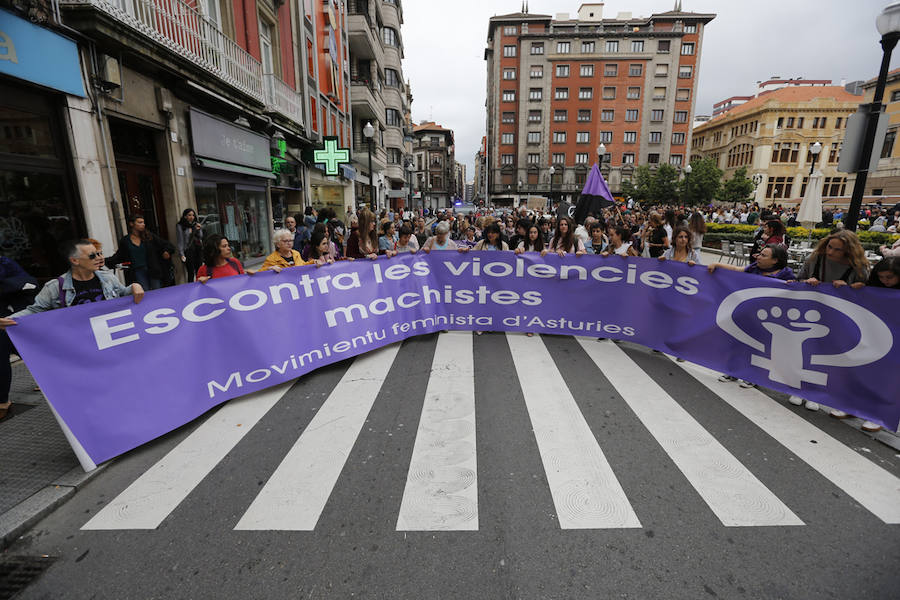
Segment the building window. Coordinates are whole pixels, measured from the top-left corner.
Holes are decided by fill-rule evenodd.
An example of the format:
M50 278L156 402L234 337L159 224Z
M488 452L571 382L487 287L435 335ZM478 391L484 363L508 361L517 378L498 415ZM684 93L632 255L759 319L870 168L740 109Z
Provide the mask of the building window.
M843 142L835 142L830 145L830 149L828 157L828 163L837 163L839 160L840 150Z
M642 71L643 65L641 64L629 64L629 76L637 77L642 75Z
M600 131L600 137L599 141L605 144L612 143L613 137L613 131Z
M675 111L674 118L674 123L686 123L688 118L688 111Z
M664 100L666 96L666 87L655 87L653 91L653 100Z
M813 129L822 129L826 128L827 122L827 117L815 117L813 121Z
M527 137L527 144L540 144L542 135L541 132L528 132Z
M609 86L607 87L603 87L602 94L603 100L612 100L616 98L616 87Z
M529 93L529 101L542 101L542 88L530 88Z
M771 162L776 163L796 163L798 159L800 143L787 143L774 143L772 153Z
M556 77L569 77L570 69L569 64L560 64L556 66Z
M670 53L671 40L661 40L658 42L657 51L659 53Z
M531 153L527 155L527 160L528 164L539 164L540 162L540 156L542 156L538 153Z
M576 143L580 144L589 143L590 141L590 132L577 132L576 137Z
M649 135L649 143L661 143L661 140L662 132L656 131L652 131Z
M514 102L515 100L515 91L513 90L504 90L502 96L502 101L507 102Z
M896 90L891 92L890 100L891 102L895 102L900 101L900 90Z
M543 78L543 68L541 65L531 66L530 73L530 78Z
M631 51L635 53L640 53L644 51L644 40L633 40L631 43Z
M622 156L622 164L634 164L635 160L635 156L634 153L624 153Z
M659 164L660 159L660 155L657 153L650 153L652 154L648 154L648 158L647 160L648 164Z
M683 162L683 156L681 155L671 155L670 158L670 164L674 166L681 166Z
M604 67L604 76L609 77L617 77L617 69L618 65L614 63L610 64L606 64Z
M554 153L552 156L552 162L555 164L565 164L565 153Z
M684 29L684 33L691 34L693 34L697 32L697 25L693 23L689 24L685 24Z
M403 126L403 121L401 113L397 110L392 108L386 108L386 125L393 126Z
M587 164L588 162L588 153L576 153L575 156L575 164Z
M513 36L517 35L517 27L515 26L505 26L503 31L504 35Z
M601 121L610 122L614 120L614 109L603 109L601 112Z
M693 67L690 65L683 65L679 67L679 78L691 78L693 71Z
M619 49L619 42L616 40L607 40L605 47L607 53L618 53Z
M685 133L681 132L676 132L672 134L672 145L684 145L685 141Z
M542 111L538 110L530 110L528 116L528 123L542 123Z
M578 110L578 114L577 119L580 122L590 122L592 117L591 110Z
M660 77L668 77L668 69L669 65L665 63L655 64L655 76Z
M518 54L516 52L518 48L514 45L505 45L503 48L503 53L504 57L514 57Z
M595 49L595 43L592 41L588 42L582 42L581 47L581 54L587 54L594 53Z
M627 99L640 99L640 94L641 88L636 86L632 87L627 87Z
M504 165L513 165L514 163L514 154L502 154L501 157L501 164ZM437 185L434 187L438 187Z
M772 177L768 177L766 192L766 198L784 198L790 196L790 192L793 184L793 177Z
M623 141L627 144L631 144L636 143L637 132L632 131L624 132Z
M514 133L502 133L501 136L501 144L506 145L510 145L514 144Z
M567 139L567 135L566 132L553 132L553 143L566 143Z
M625 121L630 122L635 122L639 120L639 109L627 109L626 112Z
M880 156L882 159L891 157L893 150L893 146L895 142L897 130L893 129L887 132L885 138L881 151Z
M569 92L568 88L556 88L554 98L557 100L567 100L569 97Z
M557 42L557 54L569 54L571 46L570 42Z
M567 110L554 110L554 122L567 122L568 118L567 117Z
M400 39L398 34L396 30L390 27L383 27L382 29L383 43L388 46L398 48L400 47Z
M268 22L260 18L259 21L259 34L262 68L264 73L274 73L273 46L273 26Z
M544 44L541 42L531 43L530 52L533 55L544 55Z
M593 88L579 88L579 100L588 100L592 99L593 95Z
M664 119L664 110L659 109L655 109L651 111L651 115L650 122L662 122Z
M514 69L504 69L503 72L503 79L506 80L515 80L516 78L516 70Z
M824 180L823 197L840 197L845 196L847 177L826 177Z
M580 77L593 77L594 73L594 65L588 64L590 65L580 65Z
M681 45L681 55L694 55L694 50L695 44L692 42L683 42Z
M403 84L402 80L398 71L390 68L385 68L385 85L391 87L398 88L402 88Z
M686 88L679 88L676 92L676 101L688 101L690 98L690 89Z
M402 150L395 148L387 148L387 160L388 164L399 165L402 161Z
M502 112L502 123L510 124L515 123L515 112Z

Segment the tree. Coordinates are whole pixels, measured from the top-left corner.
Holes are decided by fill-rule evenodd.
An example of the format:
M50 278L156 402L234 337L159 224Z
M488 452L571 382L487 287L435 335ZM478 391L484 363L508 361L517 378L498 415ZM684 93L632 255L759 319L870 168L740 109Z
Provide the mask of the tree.
M678 173L673 165L667 164L661 164L653 174L649 194L649 199L656 203L666 203L673 202L678 196Z
M717 197L722 186L721 179L723 175L723 171L717 167L715 161L709 158L694 160L690 165L692 172L681 181L681 197L685 204L707 204Z
M622 182L621 189L623 195L632 198L637 201L643 201L651 199L651 191L654 173L647 165L637 166L634 172L632 180Z
M723 202L730 203L748 201L755 190L753 182L747 178L747 169L741 166L734 174L732 178L726 181L719 191L717 199Z

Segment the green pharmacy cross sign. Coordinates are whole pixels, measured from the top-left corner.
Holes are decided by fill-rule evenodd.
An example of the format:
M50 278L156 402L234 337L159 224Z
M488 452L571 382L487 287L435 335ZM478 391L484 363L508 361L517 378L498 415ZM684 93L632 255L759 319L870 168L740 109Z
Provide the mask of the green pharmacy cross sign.
M316 164L325 164L325 173L330 176L337 176L339 173L339 166L342 164L350 164L350 151L346 148L338 148L338 138L334 136L329 136L324 138L324 148L315 150L314 153L314 160Z

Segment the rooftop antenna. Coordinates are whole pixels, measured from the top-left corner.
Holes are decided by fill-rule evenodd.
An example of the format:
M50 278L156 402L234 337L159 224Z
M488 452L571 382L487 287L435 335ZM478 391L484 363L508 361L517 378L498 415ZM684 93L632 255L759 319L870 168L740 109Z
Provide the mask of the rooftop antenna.
M675 5L675 12L682 12L682 0L676 0Z
M528 0L526 0L525 3L525 8L524 13L526 14L530 13L529 12Z

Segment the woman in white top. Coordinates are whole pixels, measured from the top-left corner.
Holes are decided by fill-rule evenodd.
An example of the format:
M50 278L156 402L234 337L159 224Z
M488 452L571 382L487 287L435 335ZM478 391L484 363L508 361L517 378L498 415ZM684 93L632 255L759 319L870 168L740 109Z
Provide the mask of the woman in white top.
M679 262L686 262L690 267L701 262L699 252L692 247L691 240L691 233L688 228L678 227L674 230L674 240L672 246L667 249L662 256L658 260L671 260Z
M550 241L548 248L542 251L542 256L548 252L555 252L561 257L568 253L573 253L578 256L586 254L586 251L583 242L574 235L575 229L575 224L572 218L565 216L558 219L556 230L553 237Z
M544 244L543 235L538 225L532 224L528 229L525 239L520 242L515 250L515 254L521 254L525 252L542 252L544 249Z
M508 244L501 239L501 226L497 223L492 223L484 228L485 237L481 241L477 242L472 249L478 251L487 251L496 250L509 251ZM460 251L468 251L469 247L460 247Z
M440 222L435 228L435 236L429 237L421 249L423 252L428 253L433 250L457 250L464 251L469 248L460 249L454 241L449 239L450 225L446 222Z
M601 255L607 256L614 254L624 257L631 256L638 256L638 252L634 249L630 240L631 236L631 231L627 228L619 226L611 226L608 230L609 244L606 249Z
M689 229L692 235L692 247L699 253L702 247L703 238L707 230L706 223L701 212L695 212L691 217L689 225Z

